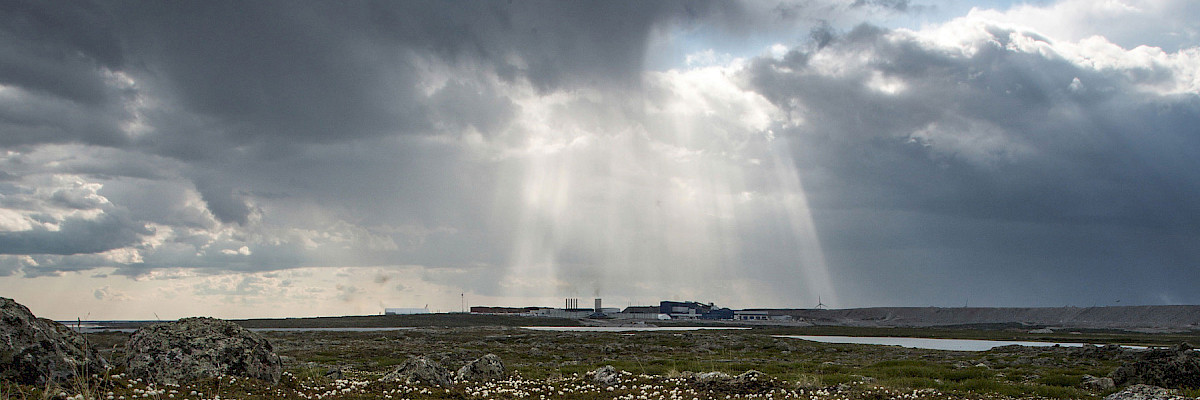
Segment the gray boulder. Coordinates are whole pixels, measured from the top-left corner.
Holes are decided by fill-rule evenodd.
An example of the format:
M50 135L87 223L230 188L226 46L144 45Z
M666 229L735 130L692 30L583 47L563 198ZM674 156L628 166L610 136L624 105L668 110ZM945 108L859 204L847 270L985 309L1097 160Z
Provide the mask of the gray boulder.
M456 372L456 379L459 381L488 381L502 379L505 375L504 365L499 357L493 354L488 354L465 365Z
M278 383L282 370L281 358L273 352L271 343L259 335L230 322L212 318L201 317L182 319L176 322L162 323L144 327L133 334L126 346L126 366L128 375L164 384L178 384L206 378L228 375L254 378L273 383Z
M620 381L620 373L615 368L610 365L606 365L591 372L593 381L605 386L610 386L618 384Z
M451 372L436 362L422 356L408 359L391 372L385 375L381 380L385 382L399 382L408 385L413 385L420 384L438 386L450 386L452 376Z
M108 364L88 344L82 335L57 322L36 317L24 306L11 299L0 297L0 379L31 385L40 386L50 383L65 383L79 376L85 376L106 370Z
M1085 389L1098 391L1102 391L1114 388L1115 384L1112 378L1106 377L1097 377L1089 375L1084 375L1080 386Z
M1142 384L1135 384L1121 391L1105 397L1104 400L1183 400L1186 398L1179 395L1170 390L1160 387Z

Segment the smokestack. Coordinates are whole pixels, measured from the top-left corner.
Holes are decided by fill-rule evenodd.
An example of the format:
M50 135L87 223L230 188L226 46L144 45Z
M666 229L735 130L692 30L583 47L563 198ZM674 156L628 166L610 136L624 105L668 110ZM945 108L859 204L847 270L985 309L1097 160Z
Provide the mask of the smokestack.
M602 311L602 299L600 298L596 298L595 301L595 312L597 313L601 313Z

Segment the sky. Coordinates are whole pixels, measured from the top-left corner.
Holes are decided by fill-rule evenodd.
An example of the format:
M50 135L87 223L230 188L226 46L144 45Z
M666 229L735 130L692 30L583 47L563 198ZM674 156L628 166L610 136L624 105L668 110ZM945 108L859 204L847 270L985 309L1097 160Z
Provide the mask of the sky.
M192 316L233 318L379 314L386 307L424 307L445 313L471 306L561 306L564 298L603 298L606 306L652 305L661 300L695 300L730 307L972 306L1074 306L1200 304L1200 43L1200 2L1189 0L956 1L952 0L598 1L354 1L56 2L0 1L0 296L15 298L40 316L58 319L168 319Z

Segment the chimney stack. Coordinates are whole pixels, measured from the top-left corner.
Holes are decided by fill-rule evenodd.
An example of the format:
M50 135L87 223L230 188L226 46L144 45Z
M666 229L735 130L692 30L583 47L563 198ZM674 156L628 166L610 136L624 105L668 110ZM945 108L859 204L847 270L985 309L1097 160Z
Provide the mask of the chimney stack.
M602 302L601 298L596 298L595 301L595 312L598 313L602 313Z

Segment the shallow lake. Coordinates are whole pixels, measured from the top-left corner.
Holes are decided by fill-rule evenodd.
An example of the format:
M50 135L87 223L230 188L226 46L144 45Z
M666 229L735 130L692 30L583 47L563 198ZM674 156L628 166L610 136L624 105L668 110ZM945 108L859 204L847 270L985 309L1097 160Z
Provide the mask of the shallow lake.
M560 327L532 326L525 326L524 329L544 331L575 332L616 332L639 331L684 331L707 330L742 330L751 328L739 327L666 327L644 326L614 326L608 327L582 326Z
M838 343L884 345L914 348L940 350L969 351L985 351L997 347L1011 345L1018 345L1032 347L1047 347L1056 345L1066 347L1082 347L1084 343L1066 343L1019 341L1008 341L957 339L914 338L906 337L860 337L838 336L808 336L780 335L775 337L799 339L827 343ZM1127 347L1138 348L1134 346L1125 346Z

